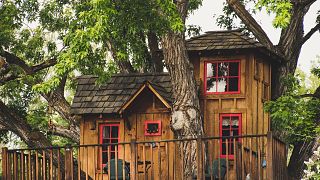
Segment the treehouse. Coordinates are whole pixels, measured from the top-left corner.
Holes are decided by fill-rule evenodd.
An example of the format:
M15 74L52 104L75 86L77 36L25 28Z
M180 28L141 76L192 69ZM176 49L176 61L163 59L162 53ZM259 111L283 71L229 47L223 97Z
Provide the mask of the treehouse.
M95 85L97 77L87 75L78 77L78 84L72 107L72 112L80 116L80 146L72 148L77 157L77 176L66 168L75 168L74 163L66 164L65 176L92 179L181 179L185 168L191 163L182 160L186 149L191 148L191 143L180 149L179 144L183 142L192 142L196 143L196 162L197 170L192 176L198 179L244 179L249 177L253 179L286 179L286 145L271 134L270 127L270 117L263 109L263 102L270 100L272 89L272 80L278 77L272 76L272 67L280 64L282 60L258 42L237 30L232 31L214 31L189 39L186 43L190 60L194 67L194 74L198 85L200 102L204 125L204 136L196 139L176 139L170 127L170 118L173 101L172 88L169 73L117 74L112 76L107 83L100 86ZM24 164L30 163L30 168L39 166L37 170L23 172L19 177L30 176L49 177L51 173L61 172L48 156L45 150L36 157L24 155L25 150L6 150L7 162L15 162L14 157L24 159L15 165L4 166L6 173L19 171ZM10 155L17 152L21 154Z

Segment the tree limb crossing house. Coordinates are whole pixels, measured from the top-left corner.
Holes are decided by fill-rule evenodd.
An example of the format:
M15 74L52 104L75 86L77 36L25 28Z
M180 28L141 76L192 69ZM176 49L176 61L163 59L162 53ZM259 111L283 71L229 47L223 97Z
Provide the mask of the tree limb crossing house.
M197 163L198 171L192 176L199 179L244 179L249 177L253 179L286 179L286 145L272 135L271 131L269 114L263 110L263 103L271 99L272 87L273 75L272 67L281 63L281 59L252 38L248 37L239 30L214 31L189 39L186 43L190 60L194 67L194 74L198 85L201 109L204 125L204 137L184 141L197 141ZM97 179L181 179L183 170L187 163L182 162L183 150L179 148L179 144L182 140L176 140L170 126L171 107L174 102L169 73L135 73L133 74L115 74L104 84L98 87L95 83L98 77L87 75L78 77L78 85L72 105L72 112L81 116L80 125L80 145L77 149L77 166L79 174L83 173L86 178Z

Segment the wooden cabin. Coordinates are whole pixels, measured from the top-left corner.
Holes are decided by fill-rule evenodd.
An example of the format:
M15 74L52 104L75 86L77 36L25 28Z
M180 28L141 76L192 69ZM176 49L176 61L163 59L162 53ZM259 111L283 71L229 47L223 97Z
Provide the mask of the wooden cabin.
M186 43L190 60L194 67L194 73L199 89L199 95L205 133L204 137L197 139L197 165L199 169L194 177L200 179L244 179L249 177L253 179L286 179L286 145L271 135L270 130L270 117L263 109L263 102L270 100L272 80L272 67L277 65L282 60L252 38L245 35L239 29L231 31L214 31L189 39ZM122 175L123 179L146 179L181 179L185 163L179 159L184 155L183 150L177 148L182 140L176 140L170 126L171 107L174 101L172 94L172 86L169 73L141 74L115 74L104 84L98 87L95 83L98 77L85 75L78 77L78 85L72 105L72 113L80 115L80 145L77 152L78 170L85 174L85 179L109 179L112 171L116 170L116 176ZM9 169L14 166L4 164L5 172L13 172ZM46 165L43 165L43 174L46 174ZM17 151L11 151L13 159ZM74 166L66 165L70 170ZM33 167L37 167L37 159ZM10 157L6 150L5 156ZM44 160L46 152L42 156ZM189 139L183 141L194 141Z
M258 42L237 30L232 31L213 31L187 40L187 47L190 59L194 67L194 73L200 89L201 108L204 120L205 136L233 136L266 134L270 129L270 119L268 113L263 111L263 102L270 100L272 76L272 66L281 61ZM94 85L97 77L89 76L82 76L78 78L78 88L72 106L73 113L82 116L81 125L81 144L93 144L106 143L129 142L133 139L137 141L152 141L174 139L170 126L170 114L171 106L174 101L171 92L171 83L168 73L159 73L155 74L119 74L112 76L108 82L100 87ZM228 145L224 143L208 146L208 151L218 152L220 158L234 159L234 153L225 153L233 151L234 145L232 141ZM90 162L100 161L97 153L89 157L84 157L91 168ZM88 173L92 176L96 173L97 169L89 168ZM103 165L107 162L108 157L103 157ZM111 152L111 158L114 158L114 148ZM212 160L219 157L208 157ZM253 140L253 144L258 143ZM138 159L143 156L138 155Z

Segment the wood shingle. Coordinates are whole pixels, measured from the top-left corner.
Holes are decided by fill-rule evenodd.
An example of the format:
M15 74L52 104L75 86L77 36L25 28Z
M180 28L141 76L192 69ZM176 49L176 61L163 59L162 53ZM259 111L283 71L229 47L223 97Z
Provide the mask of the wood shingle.
M108 82L100 86L96 85L95 82L98 78L96 76L92 76L86 75L78 77L78 84L75 97L71 107L72 114L79 114L102 113L117 113L120 109L141 86L146 81L150 82L153 86L163 98L167 99L170 104L173 100L172 98L171 89L170 78L168 73L156 73L158 74L145 73L141 74L137 73L132 74L118 74L111 77Z

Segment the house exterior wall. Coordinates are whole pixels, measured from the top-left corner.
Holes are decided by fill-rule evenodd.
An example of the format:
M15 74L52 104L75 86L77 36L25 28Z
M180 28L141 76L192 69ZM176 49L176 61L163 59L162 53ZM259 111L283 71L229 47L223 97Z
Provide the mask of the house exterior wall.
M122 117L110 114L92 115L84 116L80 123L80 127L81 135L80 144L90 145L91 144L99 144L99 125L106 123L119 124L120 135L119 142L130 142L134 140L139 142L144 141L153 141L173 139L173 134L170 128L170 110L165 107L150 91L144 90L128 108L124 113ZM158 158L161 158L161 163L168 163L171 168L172 170L173 162L166 162L167 157L163 156L159 156L159 149L161 154L165 154L165 143L159 145L161 146L152 147L150 143L146 143L145 145L138 145L137 150L137 161L149 161L153 160L154 167L152 171L152 176L157 177L159 173L158 164ZM81 170L88 172L89 176L95 179L101 178L101 172L100 153L101 149L92 147L79 149L85 154L80 154ZM161 135L153 136L145 136L145 121L161 121ZM131 152L129 144L119 146L118 159L123 159L127 162L131 162L130 155ZM161 176L167 179L167 175L172 179L173 172L169 175L166 169L161 169ZM141 163L138 167L139 176L143 177L143 166ZM145 173L151 178L151 170ZM152 155L150 153L150 148L154 149ZM104 179L107 179L107 175L104 173ZM166 168L168 167L162 166L160 168ZM93 125L97 128L92 129ZM171 145L169 145L170 150Z

